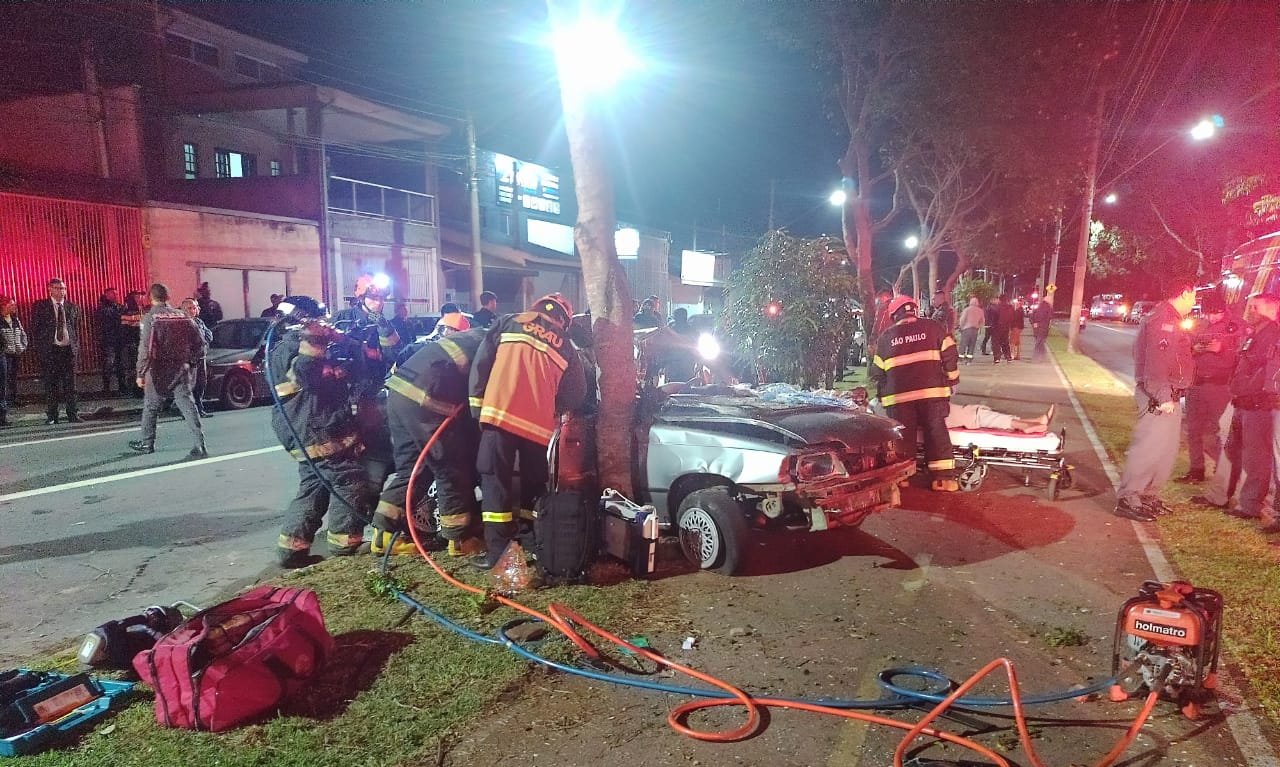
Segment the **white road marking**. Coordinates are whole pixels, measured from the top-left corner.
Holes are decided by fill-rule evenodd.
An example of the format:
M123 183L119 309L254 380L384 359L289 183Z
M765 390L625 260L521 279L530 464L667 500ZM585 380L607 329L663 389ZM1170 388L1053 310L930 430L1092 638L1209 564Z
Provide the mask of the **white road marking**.
M0 444L0 449L23 447L55 442L98 436L119 434L138 431L138 425L127 428L99 431L88 431L71 435L6 444Z
M111 475L13 493L0 496L0 503L14 501L37 496L103 484L128 479L163 473L171 471L193 468L216 463L241 459L283 450L279 445L191 461L186 461Z
M1280 767L1280 760L1267 742L1256 718L1246 708L1239 708L1225 718L1234 739L1249 767ZM1051 352L1051 358L1058 376L1109 479L1115 487L1119 485L1120 473L1107 454L1083 407L1076 397L1055 357ZM1138 540L1152 568L1153 575L1163 583L1176 579L1175 571L1165 556L1158 539L1153 537L1137 522L1133 520L1132 524ZM1234 677L1224 665L1219 671L1219 690L1228 698L1244 700ZM1132 392L1132 387L1122 381L1108 370L1111 376Z
M1136 334L1136 328L1131 328L1127 325L1118 326L1107 325L1109 324L1096 323L1090 326L1092 327L1096 327L1119 333L1126 335L1131 335Z

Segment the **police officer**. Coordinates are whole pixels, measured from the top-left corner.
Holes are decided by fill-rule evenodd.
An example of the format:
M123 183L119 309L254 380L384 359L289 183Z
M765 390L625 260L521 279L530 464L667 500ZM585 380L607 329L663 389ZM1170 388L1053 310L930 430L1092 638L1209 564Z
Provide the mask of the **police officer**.
M370 495L367 478L359 459L361 448L356 422L351 413L349 363L330 357L345 358L351 350L335 355L330 347L355 346L329 325L319 321L325 314L319 303L308 296L287 297L282 305L292 307L288 320L302 320L271 348L268 361L279 405L272 414L272 427L280 442L298 462L299 488L285 515L277 545L279 564L286 568L299 568L315 562L309 550L325 515L329 514L327 540L330 553L337 556L355 555L363 541L363 530L369 519Z
M1188 473L1175 481L1183 484L1204 482L1206 473L1205 456L1210 456L1217 462L1222 447L1220 421L1231 400L1230 379L1243 338L1243 327L1235 319L1227 317L1225 303L1218 293L1208 293L1201 299L1201 317L1192 341L1194 380L1186 395L1187 436L1190 458Z
M903 424L906 438L914 443L917 430L922 431L926 462L933 479L932 490L942 492L953 492L959 489L950 439L944 422L949 412L951 391L958 382L958 351L954 339L934 320L917 317L918 305L912 297L903 295L894 298L885 310L894 323L877 339L876 352L870 370L870 378L878 387L880 401L891 417Z
M1251 296L1246 317L1254 326L1254 332L1243 344L1230 386L1232 402L1240 418L1241 456L1243 479L1239 495L1239 507L1226 512L1232 516L1262 521L1264 532L1280 532L1280 516L1276 511L1272 494L1277 454L1275 420L1280 411L1280 326L1280 296L1267 293Z
M1176 280L1168 298L1157 305L1140 326L1134 345L1135 395L1138 414L1117 492L1117 504L1113 511L1116 516L1138 521L1152 521L1157 516L1171 511L1159 498L1160 491L1171 476L1179 447L1182 417L1181 399L1193 381L1194 366L1191 334L1181 326L1183 318L1189 314L1196 301L1194 283Z
M476 553L483 548L479 541L466 541L466 535L478 510L474 492L477 484L476 461L480 433L467 405L470 366L485 335L485 328L469 329L469 323L461 313L454 313L441 318L437 340L425 344L407 360L398 365L388 381L388 417L395 458L395 470L383 490L373 518L374 535L372 550L376 555L385 552L392 534L406 531L406 493L414 466L425 446L448 417L457 412L424 459L425 468L414 482L418 500L425 498L429 484L434 477L439 511L439 536L448 542L450 554ZM413 539L403 538L392 547L393 555L415 553ZM435 536L423 544L432 545Z
M355 305L337 313L333 318L335 326L349 337L363 344L363 356L353 368L352 393L356 403L356 412L361 440L365 449L361 459L369 476L370 484L376 495L394 468L393 450L387 421L386 398L383 386L401 344L400 335L383 313L390 283L384 275L363 274L357 280L355 287Z
M548 472L546 452L559 414L577 408L586 391L585 372L568 336L572 315L570 302L559 294L551 294L537 300L528 311L500 318L489 330L477 352L470 373L470 407L481 428L477 468L481 478L482 507L487 555L477 557L471 563L487 569L494 566L518 531L517 514L523 510L531 514L535 501L544 491ZM520 498L514 497L514 469L519 458Z
M199 413L191 391L194 366L203 358L204 342L192 320L180 309L168 305L169 291L165 284L155 283L149 289L152 309L141 318L139 349L137 363L137 385L145 390L141 424L141 439L128 442L129 447L139 453L155 453L156 426L158 415L170 398L174 400L193 436L194 444L187 456L189 460L207 457L206 445Z

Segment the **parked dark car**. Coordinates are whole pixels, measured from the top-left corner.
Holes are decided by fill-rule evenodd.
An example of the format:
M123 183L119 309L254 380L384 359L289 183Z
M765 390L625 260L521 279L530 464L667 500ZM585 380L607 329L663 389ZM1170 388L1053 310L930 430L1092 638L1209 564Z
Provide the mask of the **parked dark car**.
M207 355L208 375L204 397L206 401L216 401L223 409L240 410L271 399L264 368L264 341L268 329L274 320L270 318L225 319L213 328L213 339Z

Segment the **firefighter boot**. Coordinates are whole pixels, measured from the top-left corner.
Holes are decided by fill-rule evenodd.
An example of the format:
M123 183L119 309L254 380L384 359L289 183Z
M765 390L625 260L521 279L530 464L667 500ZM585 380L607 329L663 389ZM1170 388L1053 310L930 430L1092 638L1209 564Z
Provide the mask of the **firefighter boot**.
M476 537L469 537L461 541L450 540L448 543L448 554L454 557L475 555L485 551L484 543Z
M412 538L404 533L395 538L395 533L375 528L373 532L373 537L370 544L370 552L379 556L384 555L390 546L392 556L402 556L415 554L417 550Z
M933 491L938 492L955 492L960 489L958 481L953 478L944 478L934 479L931 486Z

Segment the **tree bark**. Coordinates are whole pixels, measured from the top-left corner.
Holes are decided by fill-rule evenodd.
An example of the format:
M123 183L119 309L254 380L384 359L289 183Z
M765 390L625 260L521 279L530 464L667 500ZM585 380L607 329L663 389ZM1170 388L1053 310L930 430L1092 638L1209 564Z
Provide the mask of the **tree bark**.
M599 369L600 406L596 429L599 476L603 487L610 487L630 497L633 493L631 462L631 441L637 382L632 330L632 300L628 283L618 260L614 238L616 222L611 174L607 161L606 140L599 116L593 113L586 93L576 86L571 74L560 71L561 98L579 210L574 235L582 263L588 306L592 314L592 333ZM553 25L572 23L577 5L547 0L549 15Z

